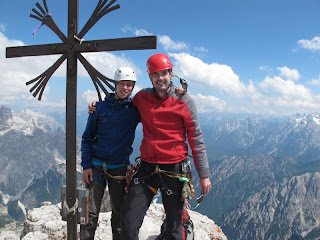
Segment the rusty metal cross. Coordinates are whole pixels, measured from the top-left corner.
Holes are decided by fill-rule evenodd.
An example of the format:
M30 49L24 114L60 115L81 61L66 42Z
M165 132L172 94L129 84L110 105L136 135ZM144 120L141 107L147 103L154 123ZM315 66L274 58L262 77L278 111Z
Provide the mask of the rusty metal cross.
M77 58L81 62L90 76L96 89L100 101L101 99L100 89L107 95L109 95L108 90L104 87L103 82L110 90L114 91L114 87L109 83L114 81L105 76L98 71L85 59L81 53L86 52L116 51L121 50L132 50L155 49L157 45L157 40L156 36L145 36L141 37L112 39L85 41L82 39L85 35L94 25L98 20L108 13L120 8L119 4L113 5L117 0L111 0L108 4L108 0L99 0L97 5L91 16L79 33L78 30L78 18L79 0L68 0L68 30L67 37L63 34L54 21L48 9L46 0L43 0L43 7L38 3L36 3L37 10L33 8L30 17L37 19L43 24L47 26L61 39L62 43L29 46L11 47L6 48L6 58L33 56L63 54L55 63L39 76L25 84L29 85L33 84L30 90L35 98L38 94L38 100L41 100L42 95L47 83L52 75L67 58L66 109L66 194L68 207L71 208L76 204L76 132L77 78ZM77 239L77 221L74 214L69 213L67 219L67 231L68 239Z

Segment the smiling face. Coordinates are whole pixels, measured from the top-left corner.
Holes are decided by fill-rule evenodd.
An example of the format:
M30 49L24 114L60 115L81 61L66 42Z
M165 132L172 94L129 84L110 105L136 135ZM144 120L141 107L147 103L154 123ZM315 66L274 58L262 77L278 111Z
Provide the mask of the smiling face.
M116 99L125 99L129 98L131 94L134 87L134 82L129 80L125 80L117 82L115 92L116 93L115 96Z
M155 89L160 96L163 97L165 93L168 89L170 85L171 80L173 76L173 72L168 69L157 72L153 73L152 72L149 76L151 81Z

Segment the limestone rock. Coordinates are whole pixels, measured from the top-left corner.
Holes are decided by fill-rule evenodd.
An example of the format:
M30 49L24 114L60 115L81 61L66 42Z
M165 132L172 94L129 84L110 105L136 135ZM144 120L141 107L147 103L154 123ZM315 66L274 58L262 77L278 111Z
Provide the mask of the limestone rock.
M20 236L22 240L62 240L67 239L67 222L63 221L62 220L60 215L61 203L55 205L47 203L38 208L28 211L24 225L24 229ZM227 238L219 227L212 220L205 216L193 211L189 211L190 216L194 224L195 240L226 240ZM147 212L142 226L140 230L140 240L154 240L160 232L160 227L164 218L164 210L163 205L155 202L153 202ZM111 216L111 212L101 212L99 216L98 226L96 232L95 240L112 240L111 228L111 224L110 220ZM13 240L20 239L11 233L5 233L8 235L4 235L1 231L0 236L1 240L5 236L11 236L3 239Z

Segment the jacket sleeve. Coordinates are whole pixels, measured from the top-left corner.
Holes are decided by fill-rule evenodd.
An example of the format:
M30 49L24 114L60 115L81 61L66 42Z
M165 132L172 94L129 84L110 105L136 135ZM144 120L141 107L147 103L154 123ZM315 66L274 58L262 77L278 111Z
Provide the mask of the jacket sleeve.
M204 140L203 139L203 135L201 130L197 112L195 104L193 100L189 95L186 100L186 104L185 108L183 112L184 122L187 132L188 141L191 148L195 166L200 178L210 177L209 167Z
M92 155L92 144L95 138L95 135L97 124L96 122L98 113L98 108L94 113L90 114L89 115L87 122L86 128L82 136L81 147L81 165L84 170L92 167L92 163L91 159Z

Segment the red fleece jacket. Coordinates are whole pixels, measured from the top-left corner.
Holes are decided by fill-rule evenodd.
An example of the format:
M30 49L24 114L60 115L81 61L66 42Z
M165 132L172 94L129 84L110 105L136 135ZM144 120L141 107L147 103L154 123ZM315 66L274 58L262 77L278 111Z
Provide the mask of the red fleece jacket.
M132 100L133 104L137 107L140 113L143 127L143 140L140 148L141 154L141 159L149 163L170 164L180 162L188 157L188 146L186 142L186 137L188 137L188 141L191 148L195 166L200 177L209 177L209 173L208 160L195 104L192 98L188 94L182 95L175 95L175 88L173 85L164 98L160 98L153 88L144 89L138 92Z

